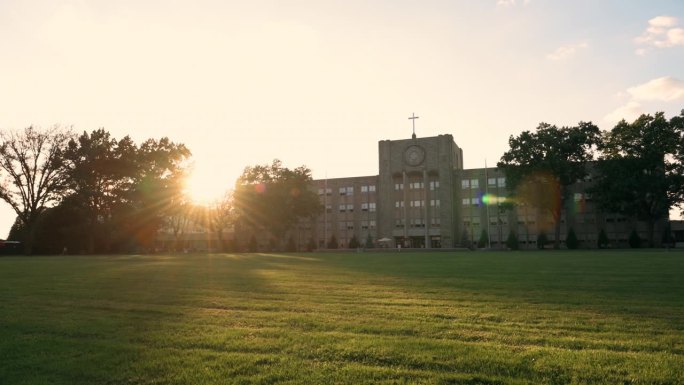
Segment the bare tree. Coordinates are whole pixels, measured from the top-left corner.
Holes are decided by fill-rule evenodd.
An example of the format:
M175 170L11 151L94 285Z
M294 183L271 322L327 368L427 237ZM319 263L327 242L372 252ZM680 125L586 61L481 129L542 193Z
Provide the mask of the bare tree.
M56 126L44 130L31 126L20 131L10 130L0 132L0 198L8 203L16 213L24 231L25 252L31 255L37 222L42 211L51 204L55 203L62 195L66 187L66 163L62 154L68 142L73 136L69 130Z
M235 219L235 213L233 203L233 196L232 191L226 191L223 196L215 201L210 207L210 229L217 233L218 249L220 251L225 251L225 246L223 236L223 231L233 226Z

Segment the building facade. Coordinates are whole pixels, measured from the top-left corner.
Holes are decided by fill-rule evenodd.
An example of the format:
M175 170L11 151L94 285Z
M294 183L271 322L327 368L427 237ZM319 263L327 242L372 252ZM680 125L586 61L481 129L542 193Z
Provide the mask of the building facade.
M324 208L323 213L315 219L302 222L293 234L301 251L314 243L317 248L326 248L335 243L341 248L349 247L355 239L358 244L379 247L437 248L472 247L505 248L506 240L511 232L517 236L521 248L537 248L537 237L543 233L553 244L556 220L549 213L534 207L510 204L505 175L495 168L463 169L463 152L451 135L419 138L414 136L409 139L380 141L378 146L379 175L315 180L311 183ZM632 218L600 212L586 191L593 181L589 177L571 186L571 199L564 202L561 212L561 244L572 227L576 234L581 248L595 248L602 229L608 237L610 247L628 247L628 235L635 229L641 238L647 238L647 225ZM661 233L667 221L656 224L656 235Z

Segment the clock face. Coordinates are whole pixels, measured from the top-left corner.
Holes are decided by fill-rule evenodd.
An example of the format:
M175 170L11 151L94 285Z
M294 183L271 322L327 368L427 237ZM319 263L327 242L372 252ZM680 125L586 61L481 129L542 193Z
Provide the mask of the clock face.
M419 165L423 162L425 154L424 150L421 147L413 145L408 148L405 152L405 160L408 165L415 166Z

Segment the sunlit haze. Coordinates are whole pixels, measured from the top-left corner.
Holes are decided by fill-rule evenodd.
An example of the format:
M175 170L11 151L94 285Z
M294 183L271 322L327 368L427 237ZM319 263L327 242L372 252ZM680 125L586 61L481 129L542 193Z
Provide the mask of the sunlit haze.
M231 188L245 166L281 159L287 167L309 166L315 178L374 175L378 173L377 141L411 137L411 113L420 117L416 122L417 136L451 134L463 150L466 169L495 164L507 148L508 136L535 128L540 121L563 125L591 120L607 131L620 118L632 119L644 112L664 111L669 118L684 108L684 1L581 0L572 2L529 0L438 1L205 1L3 0L0 5L0 129L19 129L29 125L48 126L56 124L70 126L78 133L103 127L118 139L129 134L135 141L166 136L185 145L193 152L194 173L187 188L197 200L209 201ZM5 236L15 216L7 204L0 201L0 238Z

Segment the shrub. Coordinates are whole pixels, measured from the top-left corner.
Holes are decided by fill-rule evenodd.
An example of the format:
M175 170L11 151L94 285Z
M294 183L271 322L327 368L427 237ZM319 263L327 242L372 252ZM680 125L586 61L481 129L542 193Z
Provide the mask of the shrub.
M338 242L334 234L333 234L330 239L327 245L327 248L332 249L337 249L338 247Z
M573 228L571 227L568 232L566 239L566 245L568 249L572 249L573 250L578 248L579 244L579 242L575 232Z
M470 238L466 229L463 229L461 236L461 242L460 242L462 247L470 248L472 246L470 240Z
M349 242L349 248L351 249L355 249L361 246L355 235L353 235Z
M629 244L631 248L640 248L641 246L641 240L639 236L636 231L637 230L632 230L632 231L629 236L628 241Z
M511 230L506 241L506 245L509 249L514 250L518 250L519 246L519 243L517 235Z
M365 244L365 248L367 248L369 249L374 247L373 241L371 236L370 233L367 236Z
M487 246L488 246L489 241L489 237L488 233L486 229L483 229L482 231L479 239L477 245L478 248L483 248Z
M598 236L598 248L600 249L609 247L608 246L609 240L606 233L604 229L601 229L601 230Z
M544 231L542 232L538 235L537 240L537 247L540 249L544 249L545 247L548 243L548 238Z

